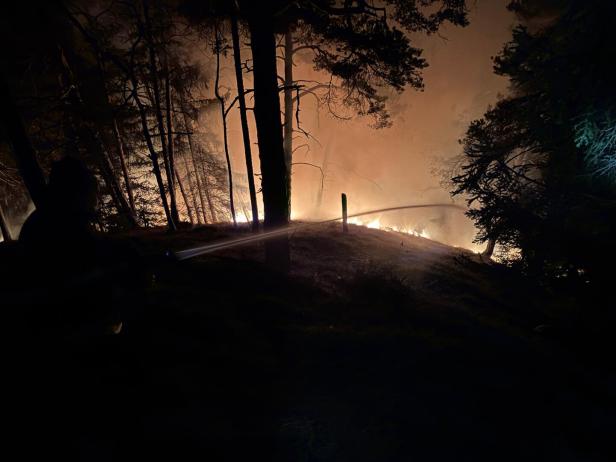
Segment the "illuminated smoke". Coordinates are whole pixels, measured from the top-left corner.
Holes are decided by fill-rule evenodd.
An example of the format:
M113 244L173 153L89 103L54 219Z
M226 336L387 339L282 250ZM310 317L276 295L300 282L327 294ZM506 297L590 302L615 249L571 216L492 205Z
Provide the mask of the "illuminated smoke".
M333 118L324 107L318 110L315 98L303 98L300 105L300 119L302 126L312 137L296 132L293 174L292 219L312 221L340 215L340 193L347 193L349 200L349 212L374 209L393 203L434 202L451 202L447 187L441 186L441 178L433 172L443 168L443 164L462 153L458 141L463 135L470 121L482 116L488 106L496 102L499 94L507 92L507 80L493 74L491 57L497 54L511 35L510 27L516 18L506 10L507 0L484 0L471 7L471 26L464 28L446 27L437 35L414 38L414 44L425 49L424 54L430 65L424 72L425 89L422 93L409 90L401 95L392 95L389 104L394 124L392 128L379 130L369 128L369 120L357 119L346 121ZM473 241L476 232L472 222L461 213L439 210L409 211L358 219L358 224L423 236L451 245L479 251ZM228 122L235 177L239 185L237 203L246 202L247 196L242 190L245 179L241 131L238 113L232 110ZM296 57L294 75L299 79L323 81L324 76L313 70L309 55ZM224 84L234 89L234 78L230 61ZM204 119L202 123L214 124L213 130L221 132L220 121ZM249 117L252 143L257 141L253 118ZM255 172L259 172L258 156L255 151ZM246 74L246 86L251 87L250 75ZM247 221L240 211L238 220Z

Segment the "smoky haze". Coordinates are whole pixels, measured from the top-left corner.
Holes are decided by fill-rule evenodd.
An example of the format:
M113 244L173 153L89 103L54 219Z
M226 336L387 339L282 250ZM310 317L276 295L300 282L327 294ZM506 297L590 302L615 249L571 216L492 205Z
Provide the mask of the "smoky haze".
M462 151L458 141L463 135L470 121L481 116L507 89L507 80L493 74L491 57L497 54L510 36L515 17L505 8L509 0L482 0L471 5L470 24L467 28L444 26L438 35L416 37L413 41L415 46L422 48L429 67L423 71L425 89L419 92L409 89L400 95L391 94L388 106L393 122L392 128L372 129L368 118L339 119L333 116L311 96L302 98L300 106L300 127L311 135L296 133L294 138L292 218L303 220L316 220L340 215L340 194L344 191L349 197L349 213L382 207L419 203L452 201L439 173ZM366 221L380 220L380 225L415 230L436 240L452 245L479 250L473 242L475 231L473 224L461 212L435 209L392 213L366 218ZM228 129L235 181L238 185L236 197L239 216L250 209L245 185L245 171L240 123L237 110L231 110L228 120ZM295 56L294 79L310 81L327 81L328 77L313 70L309 54ZM230 91L230 100L235 96L235 83L232 71L231 56L227 56L223 68L222 86ZM222 131L222 126L212 110L202 122ZM251 120L251 142L254 146L255 172L259 171L254 124ZM244 59L248 56L249 50L243 47ZM247 88L252 83L247 75Z

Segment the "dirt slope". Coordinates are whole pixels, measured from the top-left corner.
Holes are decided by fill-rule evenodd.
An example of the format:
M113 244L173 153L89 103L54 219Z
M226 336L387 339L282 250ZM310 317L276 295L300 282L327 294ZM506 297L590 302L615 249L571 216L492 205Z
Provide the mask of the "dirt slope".
M270 460L293 461L614 460L611 426L615 416L614 376L586 365L535 328L546 321L545 294L504 267L484 262L473 254L421 238L352 226L348 235L332 225L301 230L291 236L294 271L288 277L274 274L261 264L262 248L257 243L178 263L157 263L136 280L146 280L131 296L133 309L126 313L122 334L84 343L62 345L63 354L51 361L64 399L61 412L92 423L71 428L81 452L108 455L110 459L227 460ZM132 240L146 255L234 237L238 231L206 227L170 235L160 232L139 232L121 240ZM38 393L42 402L58 402L58 397ZM34 383L41 383L48 372L43 368ZM82 406L94 396L98 397L90 407Z

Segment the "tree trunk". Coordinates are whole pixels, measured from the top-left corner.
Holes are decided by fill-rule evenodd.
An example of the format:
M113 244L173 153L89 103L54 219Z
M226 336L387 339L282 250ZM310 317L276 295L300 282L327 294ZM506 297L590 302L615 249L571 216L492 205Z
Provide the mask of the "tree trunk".
M84 152L92 156L98 167L98 172L102 178L111 198L114 207L118 210L118 215L127 221L123 224L130 228L135 226L134 216L130 212L128 204L121 191L106 149L99 135L89 126L84 123L83 111L79 110L80 97L74 95L68 103L65 114L65 119L63 123L64 129L65 146L64 151L65 155L77 158L84 158Z
M194 223L193 214L182 182L177 170L175 170L175 175L186 207L187 213L190 223L194 225Z
M110 192L115 205L121 216L127 220L127 224L129 228L134 228L136 224L135 216L132 212L128 203L122 192L107 151L106 150L97 134L91 132L87 134L88 128L82 127L78 130L84 135L80 135L84 140L86 149L96 153L99 163L100 172L106 185Z
M43 204L45 199L46 183L44 174L38 162L34 148L32 146L19 111L4 75L0 75L0 111L1 123L5 130L17 167L35 206L40 208Z
M6 220L1 205L0 208L0 233L2 236L4 240L4 242L10 242L13 240L10 231L10 229Z
M185 130L188 141L194 173L195 173L195 179L201 207L201 211L204 223L208 223L206 212L203 190L197 165L196 156L192 139L192 127L186 114L186 107L183 93L180 91L180 102L183 118ZM186 165L187 171L188 173L188 165Z
M166 111L167 133L167 145L169 169L169 174L171 175L168 187L172 194L170 193L171 198L175 198L175 163L174 156L175 152L174 147L172 129L173 131L172 106L171 91L169 69L167 60L165 63L165 99ZM176 206L175 212L178 216L173 218L179 223L179 214L177 210L177 204ZM172 213L173 211L173 204L172 206Z
M202 184L194 151L192 142L191 135L188 135L189 141L189 145L191 153L191 158L193 166L193 170L195 174L195 180L197 185L197 189L199 197L199 201L201 206L201 212L203 219L203 223L207 224L208 222Z
M82 101L92 107L99 111L102 106L107 117L104 118L105 122L111 123L113 134L113 141L106 137L110 144L115 143L118 156L120 163L128 200L128 208L125 213L130 215L129 222L133 227L137 225L134 197L126 163L126 159L124 145L121 134L118 127L114 109L111 103L105 75L104 65L99 53L97 53L98 80L96 80L95 87L103 92L96 101L91 98ZM123 204L126 204L124 197L118 184L119 201ZM73 53L74 60L77 60ZM92 87L91 83L88 88ZM96 79L92 78L91 81Z
M93 116L96 99L93 89L101 90L99 95L107 95L101 75L101 81L96 81L93 76L86 86L80 78L87 73L87 68L81 59L72 52L72 43L65 44L59 43L59 58L62 68L61 90L64 94L63 98L66 108L64 125L69 155L81 157L78 145L81 144L85 153L92 155L98 165L100 173L109 191L115 207L120 217L124 218L124 226L131 228L136 227L136 219L126 199L123 195L99 130L99 121ZM105 101L99 101L102 105Z
M329 154L330 154L332 143L331 138L330 141L326 144L322 164L323 172L324 176L327 170ZM323 182L322 182L319 189L317 195L316 204L316 208L317 214L321 212L323 197L324 192L323 187Z
M213 202L211 195L208 178L207 172L205 168L205 163L202 163L201 168L202 166L203 184L204 190L210 211L212 222L215 223L217 222L217 214Z
M185 171L185 177L187 181L188 188L190 192L194 214L196 218L197 224L202 224L201 214L199 213L199 209L197 203L195 192L195 188L192 180L190 167L188 162L187 157L184 151L181 156L183 160ZM176 174L177 176L177 169Z
M246 111L245 92L241 64L241 59L238 20L236 15L232 15L231 19L234 62L237 85L240 116L242 130L244 149L248 183L252 217L252 231L257 232L259 228L259 221L258 208L254 178L249 130Z
M284 142L285 160L287 176L287 192L289 203L291 200L292 165L293 147L293 87L294 83L293 76L293 37L290 25L285 34L284 63Z
M194 148L193 150L192 138L189 136L188 138L190 146L190 152L195 173L195 180L197 183L197 189L199 192L199 202L201 205L201 212L203 215L203 222L208 223L205 201L203 197L204 190L206 190L206 195L208 200L210 198L209 193L206 189L201 180L201 175L199 171L199 165L196 158ZM215 219L212 215L212 221L215 221Z
M149 63L149 68L151 76L153 96L154 98L155 114L157 122L161 147L167 180L169 196L170 212L173 220L177 225L178 219L177 205L173 183L173 177L169 162L167 142L161 104L161 99L157 65L149 14L148 0L142 0L145 25L145 32L148 49Z
M255 112L261 168L264 209L264 227L268 230L287 226L289 222L290 210L287 186L287 174L280 116L280 102L278 92L276 53L276 45L273 25L254 19L250 24L253 61ZM265 241L266 259L273 266L284 271L289 270L290 260L288 236Z
M132 88L132 95L138 110L143 133L149 153L149 156L153 166L153 170L159 190L163 207L170 231L176 230L176 226L172 218L166 196L158 159L158 155L154 147L149 130L146 110L139 97L138 90L138 80L135 74L135 69L113 55L108 55L115 65L126 74L130 81ZM96 42L86 31L74 17L65 9L68 19L80 32L96 53L100 53L101 50ZM149 221L144 217L146 227L149 226Z
M219 47L219 43L218 30L216 30L217 37L216 38L216 70L215 91L215 95L219 102L220 106L223 129L224 148L228 173L230 209L234 226L237 226L234 202L233 185L233 178L228 145L227 128L225 104L224 98L221 95L219 90L220 72L220 57L221 51Z
M138 83L133 71L130 72L131 84L133 88L133 98L137 106L139 114L143 133L149 153L149 156L152 163L154 173L161 198L161 200L167 221L169 230L174 231L176 230L176 222L173 220L167 199L164 183L161 172L158 155L154 147L148 125L146 110L138 96Z
M113 127L114 135L116 140L117 148L124 180L126 190L129 201L130 208L136 217L136 209L133 192L127 167L126 160L124 145L119 129L117 125L117 120L113 116Z
M188 181L188 186L190 190L191 199L194 212L196 219L197 224L203 224L202 215L202 211L200 214L198 204L196 197L194 184L192 180L191 173L188 167L188 163L185 156L184 158L185 168L186 173L186 177Z
M495 239L491 238L489 240L488 238L487 246L482 255L483 256L487 258L491 258L493 255L495 249L496 241Z

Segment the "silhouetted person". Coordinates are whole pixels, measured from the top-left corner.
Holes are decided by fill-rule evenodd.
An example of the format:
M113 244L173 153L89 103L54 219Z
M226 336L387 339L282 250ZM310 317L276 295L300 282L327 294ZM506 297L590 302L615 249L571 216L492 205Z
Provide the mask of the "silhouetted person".
M19 239L25 253L26 275L33 289L24 293L24 297L31 298L25 302L36 307L31 322L46 331L54 331L58 334L89 336L107 333L117 328L121 320L122 306L126 304L117 296L127 284L126 272L133 257L130 249L94 233L92 222L96 215L97 199L97 179L81 161L70 157L66 157L52 164L44 204L33 212L24 223Z
M66 157L61 160L54 162L51 169L44 206L37 209L30 215L24 224L19 237L20 241L28 245L39 246L71 242L78 245L82 245L92 240L91 221L95 217L97 202L97 182L95 177L81 161L70 157Z
M23 445L32 453L57 454L70 460L115 460L111 455L126 432L128 410L118 417L118 411L127 408L134 399L127 390L134 381L133 364L125 335L110 335L132 305L131 297L126 295L128 286L139 286L133 265L138 263L133 248L95 232L92 225L97 205L97 179L80 160L67 157L52 164L44 204L28 217L18 239L22 257L18 276L20 312L24 315L26 330L14 340L17 371L12 375L18 382L16 419L18 431L28 443Z

